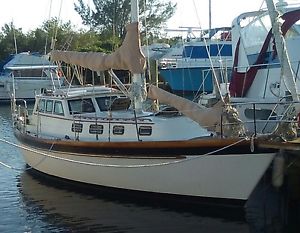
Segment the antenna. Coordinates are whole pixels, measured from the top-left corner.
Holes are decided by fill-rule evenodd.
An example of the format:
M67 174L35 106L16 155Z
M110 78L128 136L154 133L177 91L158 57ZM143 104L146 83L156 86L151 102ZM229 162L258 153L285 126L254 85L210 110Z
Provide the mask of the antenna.
M212 24L211 19L211 0L209 0L209 32L211 29Z
M16 51L18 50L17 47L17 43L16 38L15 29L13 21L12 21L11 25L12 27L14 40L15 52L15 54L19 53Z

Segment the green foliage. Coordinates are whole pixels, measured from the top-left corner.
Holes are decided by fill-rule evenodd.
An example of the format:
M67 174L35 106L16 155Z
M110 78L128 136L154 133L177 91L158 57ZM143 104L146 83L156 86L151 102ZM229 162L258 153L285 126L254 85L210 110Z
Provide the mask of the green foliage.
M106 30L111 32L111 36L123 37L124 35L125 26L130 22L130 0L93 0L94 7L92 8L84 4L82 0L78 0L78 4L75 4L75 9L82 18L84 24L89 26L95 30L97 30L101 32ZM140 17L143 25L143 29L144 35L146 32L154 36L159 36L162 28L166 23L169 18L172 17L175 12L176 4L172 4L171 2L167 2L160 0L148 0L146 1L139 1Z
M11 54L30 51L45 54L49 53L53 49L102 52L109 53L119 47L124 37L126 24L130 22L130 0L93 0L94 7L92 9L88 6L84 4L82 0L78 0L78 4L74 4L74 8L82 18L83 24L89 26L89 30L80 29L79 31L69 22L62 24L56 17L44 22L41 27L34 29L26 33L22 32L22 28L16 28L12 22L8 24L3 25L0 32L0 62L4 60ZM148 38L148 43L157 42L160 36L161 29L169 18L173 15L177 5L161 0L145 0L140 2L140 19L142 22L142 39ZM17 48L14 46L16 41Z

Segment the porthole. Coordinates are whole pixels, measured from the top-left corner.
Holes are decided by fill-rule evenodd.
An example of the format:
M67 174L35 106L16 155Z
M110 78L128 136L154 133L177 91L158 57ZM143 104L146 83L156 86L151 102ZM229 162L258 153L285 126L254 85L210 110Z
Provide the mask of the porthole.
M72 126L71 131L72 129L72 133L73 132L81 133L83 128L83 124L79 123L73 123Z
M152 127L150 126L140 126L139 129L139 135L144 136L150 136L152 133Z
M103 125L97 125L99 124L95 125L97 124L91 124L89 128L89 133L92 134L103 134Z
M114 126L113 129L113 134L116 135L123 135L124 133L124 126L118 125L116 126Z

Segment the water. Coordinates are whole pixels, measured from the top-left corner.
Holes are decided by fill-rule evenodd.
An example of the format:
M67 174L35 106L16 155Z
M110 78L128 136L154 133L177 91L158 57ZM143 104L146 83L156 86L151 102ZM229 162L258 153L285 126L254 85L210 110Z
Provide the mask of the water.
M39 177L33 176L27 170L21 154L18 148L0 142L0 161L6 164L14 167L14 169L5 167L0 164L0 232L72 232L137 233L170 232L174 233L178 232L187 233L201 232L206 233L249 233L248 226L242 216L228 217L232 215L229 210L223 210L214 214L205 207L196 207L192 209L184 208L173 206L166 206L156 203L144 203L133 199L125 200L118 196L110 197L106 195L102 196L101 193L84 192L66 185L55 182ZM12 131L10 115L10 106L0 106L0 138L13 142L16 142Z

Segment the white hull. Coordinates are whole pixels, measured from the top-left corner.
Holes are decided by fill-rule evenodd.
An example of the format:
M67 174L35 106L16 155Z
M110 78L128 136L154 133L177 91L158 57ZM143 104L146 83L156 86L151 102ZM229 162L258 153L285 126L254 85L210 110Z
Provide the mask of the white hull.
M23 149L24 157L28 165L41 172L57 177L88 184L138 191L152 192L162 194L171 194L196 197L203 197L233 199L246 200L249 196L264 173L269 166L275 154L273 153L233 155L227 155L189 156L185 159L155 158L131 158L96 156L89 156L77 154L69 154L44 151L39 150L38 152L31 149Z

